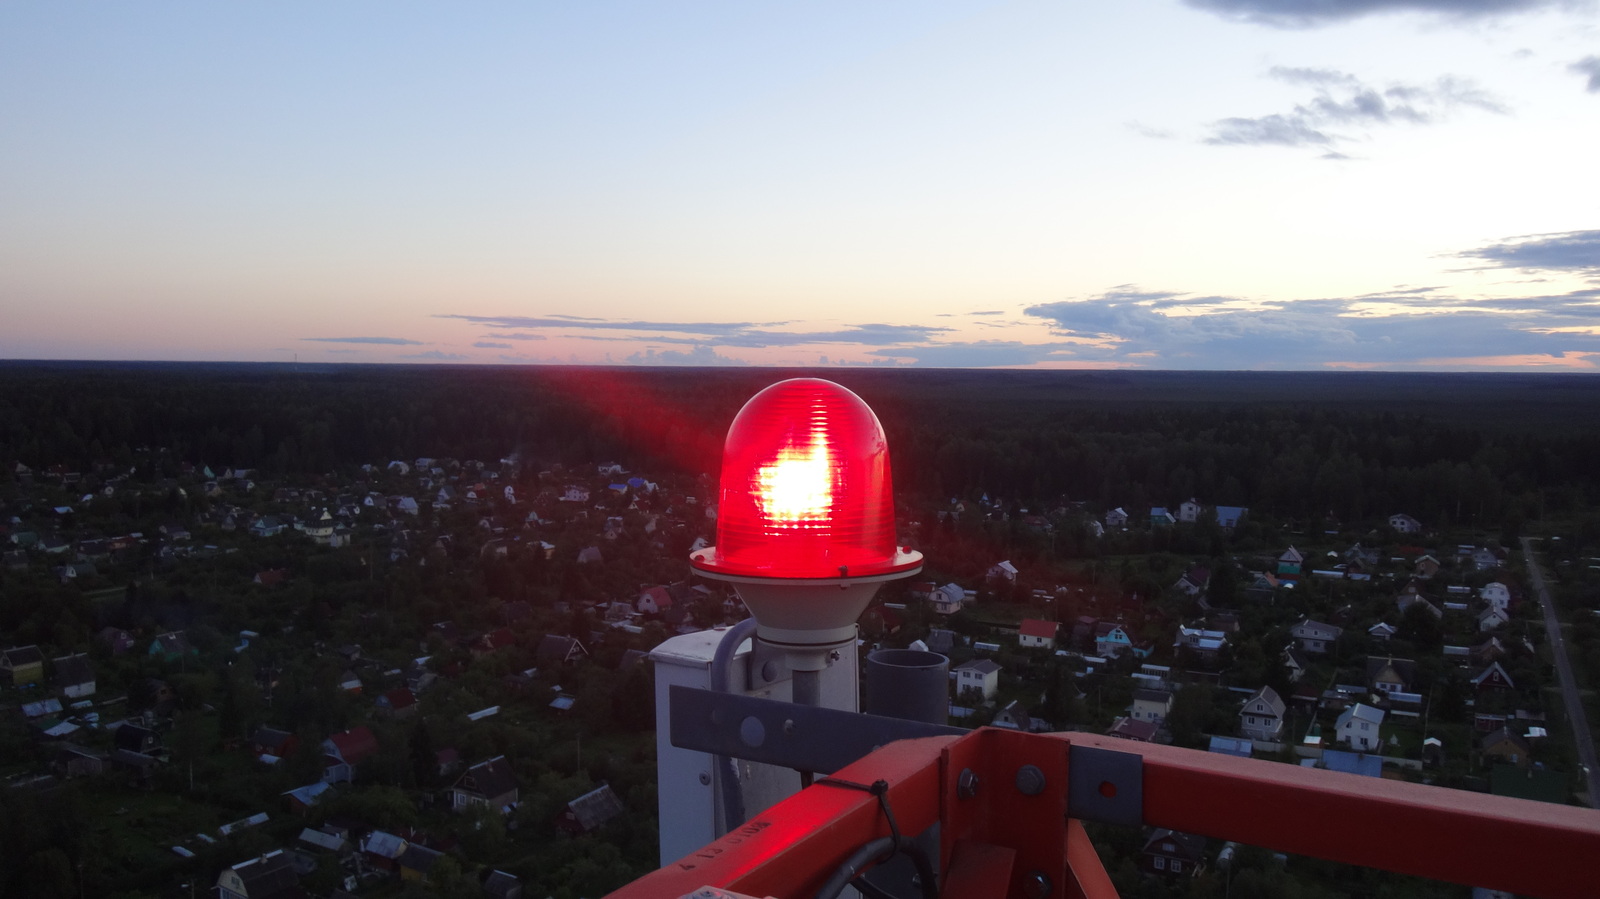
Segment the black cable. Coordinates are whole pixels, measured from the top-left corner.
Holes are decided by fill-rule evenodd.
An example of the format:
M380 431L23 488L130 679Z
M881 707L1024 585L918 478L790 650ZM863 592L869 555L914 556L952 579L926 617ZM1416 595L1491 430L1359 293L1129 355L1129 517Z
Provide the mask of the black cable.
M875 796L890 828L891 835L870 841L847 858L817 893L815 899L837 899L847 884L852 884L868 865L885 863L902 852L909 856L917 870L922 899L938 899L934 868L926 853L911 839L901 835L887 797L889 786L883 779L868 785L826 776L815 783L865 791ZM871 889L863 888L863 882L854 884L873 899L894 899L889 894L874 885L866 884Z
M848 884L857 890L868 899L898 899L895 896L868 880L862 875L851 880Z

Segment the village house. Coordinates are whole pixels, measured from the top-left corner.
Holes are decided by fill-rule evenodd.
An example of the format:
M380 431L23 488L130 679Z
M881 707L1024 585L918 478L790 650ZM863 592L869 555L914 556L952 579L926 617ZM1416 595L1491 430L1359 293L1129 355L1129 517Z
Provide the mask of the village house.
M1173 647L1187 649L1199 656L1202 661L1213 661L1227 644L1227 635L1224 631L1180 626Z
M542 664L575 664L590 655L579 640L574 637L550 634L543 637L537 647L535 657Z
M1492 631L1509 622L1509 614L1502 608L1495 606L1489 606L1482 611L1477 618L1479 632Z
M1135 720L1151 722L1160 725L1170 713L1175 699L1173 694L1167 690L1141 689L1134 690L1128 716Z
M1019 573L1017 568L1007 559L996 564L989 569L986 576L988 580L998 582L1015 583Z
M417 706L417 700L413 691L406 687L396 687L380 695L375 703L375 708L380 715L394 718L408 717L416 712Z
M188 656L197 655L198 651L188 640L183 631L175 631L158 635L152 642L148 651L149 656L161 658L166 661L173 661Z
M646 587L640 593L636 602L637 611L641 614L650 615L660 614L673 607L673 599L667 588L661 585Z
M276 850L232 866L219 874L216 885L220 899L272 899L302 895L300 890L298 876L294 870L291 857L282 850Z
M1336 740L1347 743L1354 751L1367 752L1378 750L1383 745L1380 731L1385 713L1380 709L1360 703L1357 703L1344 711L1338 718L1336 724Z
M1204 507L1193 497L1180 504L1177 517L1179 521L1189 523L1199 522Z
M0 671L5 673L9 682L15 686L22 686L27 684L42 683L44 678L44 658L37 646L30 645L9 648L0 653Z
M1283 701L1270 686L1262 686L1245 701L1239 713L1241 735L1255 741L1271 743L1277 742L1282 732L1286 707Z
M1122 508L1118 507L1106 512L1104 518L1105 526L1112 528L1119 528L1127 526L1128 515Z
M1512 601L1512 596L1510 590L1504 583L1493 582L1486 585L1479 590L1479 598L1490 608L1495 608L1503 612L1509 613Z
M1326 653L1342 634L1342 628L1320 622L1307 618L1292 627L1290 632L1301 650L1310 653Z
M1375 693L1386 694L1395 692L1410 693L1416 672L1416 664L1413 660L1384 657L1369 656L1366 662L1367 684Z
M96 693L96 682L94 670L87 655L81 653L53 659L54 683L67 699L79 699L91 696Z
M958 698L969 689L977 689L985 702L992 700L998 691L999 673L1002 667L990 659L974 659L958 666L951 671L955 683L956 693Z
M1097 655L1108 658L1119 658L1123 653L1131 650L1137 657L1144 658L1149 656L1151 648L1134 642L1130 634L1123 624L1112 622L1100 622L1095 625L1094 636L1094 647Z
M1013 700L997 712L991 724L992 726L1008 728L1030 733L1048 732L1052 729L1049 723L1030 715L1020 700Z
M452 809L459 812L475 805L504 812L518 801L519 791L510 763L504 756L497 756L467 768L450 789Z
M1120 716L1114 719L1112 726L1106 732L1107 736L1141 742L1154 742L1160 726L1150 721L1140 721L1128 716Z
M1281 575L1298 576L1301 572L1305 557L1292 545L1278 557L1277 574Z
M490 899L523 899L523 888L520 880L516 876L497 869L491 871L484 881L482 888L485 895Z
M1169 877L1188 876L1198 871L1203 863L1204 837L1175 831L1164 828L1156 828L1147 839L1140 856L1139 869L1147 873Z
M1029 618L1023 620L1019 626L1018 637L1019 645L1024 648L1038 648L1055 649L1059 625L1055 622Z
M624 814L625 808L621 800L607 783L569 802L557 822L557 826L570 833L577 834L593 832L608 822Z
M1498 661L1494 661L1472 676L1470 680L1476 690L1495 689L1509 690L1515 687L1511 677Z
M1288 679L1291 684L1299 682L1307 670L1309 663L1305 655L1291 644L1284 649L1283 656L1283 665L1286 670Z
M1503 552L1498 552L1487 547L1476 547L1470 552L1469 557L1475 569L1479 571L1489 571L1500 567L1503 563Z
M1202 595L1210 581L1210 570L1200 566L1195 566L1188 569L1173 585L1173 589L1184 595L1192 597Z
M378 751L377 743L372 731L363 725L328 737L322 744L324 755L324 783L352 782L356 764Z
M928 596L934 612L944 615L949 615L959 611L966 600L966 591L957 584L950 583L932 591Z
M1404 513L1397 513L1389 517L1388 522L1389 526L1398 533L1405 534L1414 534L1422 532L1422 525L1418 520Z
M1503 728L1484 737L1479 747L1485 766L1497 763L1514 765L1525 769L1531 763L1529 742L1517 735L1507 728Z

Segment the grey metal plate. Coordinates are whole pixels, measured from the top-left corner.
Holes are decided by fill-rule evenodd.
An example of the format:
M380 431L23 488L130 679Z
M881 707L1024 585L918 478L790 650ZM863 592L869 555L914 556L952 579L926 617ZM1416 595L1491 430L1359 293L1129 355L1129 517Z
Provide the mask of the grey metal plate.
M795 704L737 694L720 693L678 685L669 687L670 739L673 746L801 770L827 774L838 770L880 747L900 739L964 734L969 731L954 727Z
M1069 754L1069 774L1068 813L1073 818L1104 823L1134 826L1142 825L1142 773L1143 759L1139 755L1086 746L1072 745Z

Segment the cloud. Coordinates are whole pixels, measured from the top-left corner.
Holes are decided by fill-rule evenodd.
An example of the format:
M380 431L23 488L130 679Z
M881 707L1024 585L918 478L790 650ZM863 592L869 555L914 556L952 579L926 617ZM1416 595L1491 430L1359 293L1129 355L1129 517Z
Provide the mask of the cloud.
M461 319L495 328L520 329L538 328L559 330L564 334L588 340L615 341L637 341L645 334L651 342L693 346L711 345L754 349L825 344L869 345L927 340L951 329L939 326L868 323L827 331L777 331L770 328L787 322L756 323L748 322L673 322L605 319L558 315L538 317L448 314L435 317ZM546 337L521 331L490 334L494 339L515 340L538 340Z
M975 368L1034 365L1043 362L1062 362L1075 360L1079 345L1072 343L1029 344L1015 341L973 341L911 346L886 347L870 351L869 355L886 360L903 360L916 366L942 368Z
M1206 139L1205 143L1217 145L1276 145L1294 147L1312 145L1327 145L1332 143L1333 138L1297 118L1274 114L1253 119L1234 117L1220 120L1214 123L1212 135Z
M701 345L688 352L682 352L670 350L661 351L651 347L642 353L631 354L626 360L629 364L652 366L741 366L749 364L740 360L720 355L710 346Z
M1568 271L1600 277L1600 229L1515 237L1493 244L1460 253L1459 257L1484 260L1494 267L1535 271Z
M1353 75L1336 70L1277 66L1268 70L1268 77L1294 85L1311 87L1314 95L1286 113L1274 113L1256 117L1230 117L1213 122L1205 143L1216 145L1270 145L1294 147L1311 146L1327 148L1356 138L1340 129L1378 127L1401 124L1424 125L1440 123L1462 108L1504 114L1508 107L1468 80L1445 75L1430 85L1395 84L1379 87L1365 84ZM1350 158L1342 153L1329 151L1325 158Z
M434 350L420 353L403 355L399 358L440 361L463 361L468 359L469 357L465 355Z
M1399 12L1422 12L1464 18L1522 11L1558 4L1562 0L1185 0L1190 6L1218 13L1228 18L1283 28L1314 27L1371 14Z
M476 348L489 349L513 349L512 344L489 341L477 341L471 345Z
M1589 56L1570 65L1568 70L1587 76L1587 91L1593 93L1600 93L1600 56Z
M490 316L455 314L440 314L435 317L460 319L495 328L520 329L554 328L682 333L709 335L732 333L759 326L748 322L685 322L621 321L562 315L552 315L540 317L516 316Z
M1137 121L1129 121L1124 124L1131 131L1144 137L1160 140L1170 139L1176 136L1169 130L1153 127Z
M1553 295L1498 299L1453 298L1430 288L1403 288L1390 294L1355 298L1311 298L1254 303L1217 297L1129 300L1127 286L1097 297L1031 306L1024 313L1046 321L1057 335L1089 343L1058 351L1075 359L1137 364L1146 367L1197 369L1433 368L1504 367L1513 359L1546 359L1540 365L1569 368L1589 366L1587 354L1600 353L1600 312L1600 287Z
M311 338L300 338L305 341L389 345L416 346L425 345L424 342L403 338L383 337L313 337Z

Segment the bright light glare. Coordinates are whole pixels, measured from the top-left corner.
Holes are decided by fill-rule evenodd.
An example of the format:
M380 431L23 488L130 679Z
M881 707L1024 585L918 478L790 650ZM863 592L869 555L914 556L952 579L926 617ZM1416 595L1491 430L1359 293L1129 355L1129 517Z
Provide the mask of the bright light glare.
M756 477L758 485L757 497L765 517L772 522L792 523L826 520L832 505L832 461L829 447L820 435L814 435L809 447L789 447L781 451L776 461L759 467Z

